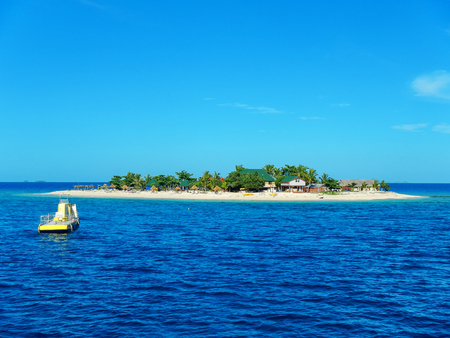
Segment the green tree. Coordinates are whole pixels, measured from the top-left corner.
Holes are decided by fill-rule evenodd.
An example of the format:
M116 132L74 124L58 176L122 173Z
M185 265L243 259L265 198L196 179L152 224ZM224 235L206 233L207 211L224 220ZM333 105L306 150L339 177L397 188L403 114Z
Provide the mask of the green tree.
M194 175L189 173L185 170L181 170L183 171L177 172L174 173L178 176L178 180L186 180L191 181L196 179L190 178Z
M209 172L210 171L205 171L202 176L201 176L199 180L201 184L202 184L205 189L205 192L207 187L207 186L211 177L211 176Z
M387 183L383 180L380 185L380 187L386 191L389 191L391 189L389 184Z
M242 187L240 177L241 177L241 173L242 169L237 166L236 165L236 169L241 169L241 170L236 170L228 174L226 180L230 189L235 190L237 190Z
M379 189L379 184L377 180L374 180L373 184L373 188L378 191Z
M273 177L274 175L274 178L278 179L281 176L283 176L283 172L281 168L274 168L273 173L274 173Z
M317 173L315 169L311 168L309 168L309 171L305 174L304 178L307 184L309 185L317 182Z
M339 185L339 181L336 180L332 178L329 178L324 184L327 188L329 190L336 190L341 189L341 186Z
M290 171L290 175L300 176L301 178L305 180L307 176L307 171L308 167L301 165L299 165L293 168L295 169L291 172Z
M283 175L285 176L292 175L296 175L293 173L297 171L297 170L296 166L286 164L285 166L281 168L281 171L283 171Z
M279 189L281 189L281 181L286 177L282 175L281 175L277 177L275 183L276 187Z
M320 183L323 184L324 184L331 178L325 173L324 172L320 178Z
M122 180L122 176L116 175L114 175L108 183L111 185L114 185L117 189L121 188L123 184Z
M269 175L274 176L275 174L275 169L276 169L274 165L266 164L268 165L265 165L262 169L268 173Z
M136 188L140 190L144 188L146 184L145 181L140 174L135 174L134 177L134 181L133 179L132 185Z
M226 180L222 180L224 181L221 181L221 188L224 189L225 192L228 188L228 182Z
M367 183L364 181L361 185L361 191L364 191L367 187Z
M244 168L243 165L235 165L235 170L240 173Z
M265 184L265 180L261 177L259 176L257 172L253 173L247 173L241 174L240 180L243 187L250 190L257 190L261 189L264 185Z
M130 172L128 172L125 176L121 176L123 177L123 183L122 185L132 186L135 180L135 174Z
M151 176L148 174L147 174L144 180L145 180L145 185L146 187L148 183L152 180L152 176Z

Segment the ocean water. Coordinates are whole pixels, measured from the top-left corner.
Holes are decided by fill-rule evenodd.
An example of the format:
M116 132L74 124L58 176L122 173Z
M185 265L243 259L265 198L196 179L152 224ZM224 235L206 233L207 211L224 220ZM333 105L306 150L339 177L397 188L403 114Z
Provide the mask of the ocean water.
M393 191L427 196L416 200L361 202L204 202L73 198L81 217L80 229L73 234L37 234L39 215L56 211L58 197L41 196L34 193L70 188L74 183L0 183L0 337L450 337L450 184L392 184Z

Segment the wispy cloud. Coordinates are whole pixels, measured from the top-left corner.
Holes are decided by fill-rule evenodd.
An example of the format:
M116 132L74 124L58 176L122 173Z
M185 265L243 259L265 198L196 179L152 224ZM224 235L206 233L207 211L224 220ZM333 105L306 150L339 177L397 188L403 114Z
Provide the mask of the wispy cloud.
M430 74L423 75L416 78L412 83L412 87L416 92L416 96L428 96L442 98L446 99L450 99L450 75L447 71L439 70L441 71L436 71Z
M421 124L409 124L393 126L392 128L407 131L413 132L422 131L420 130L428 126L428 123L423 123Z
M103 10L107 8L108 7L99 4L95 2L88 0L79 0L79 2L89 6L95 7L95 8Z
M350 106L350 104L348 103L340 103L338 104L333 104L330 106L345 107Z
M205 98L202 100L214 100L214 98Z
M281 114L284 112L272 108L261 106L257 107L251 106L247 104L236 103L230 104L232 103L226 103L224 104L218 104L218 106L229 106L239 108L241 108L254 111L255 113L268 114Z
M300 117L301 120L325 120L325 118L317 117Z
M434 126L432 130L436 132L445 133L450 134L450 125L446 124L447 123L442 123L442 124Z

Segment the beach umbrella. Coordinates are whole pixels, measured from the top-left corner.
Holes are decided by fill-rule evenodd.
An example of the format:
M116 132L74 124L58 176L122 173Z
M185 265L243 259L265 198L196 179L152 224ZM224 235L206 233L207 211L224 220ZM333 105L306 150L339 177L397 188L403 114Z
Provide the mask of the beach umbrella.
M157 191L158 189L156 186L152 186L151 189L153 191Z
M111 183L110 188L116 188L116 187L113 183L112 185Z
M191 190L198 190L198 189L195 185L191 187Z
M129 188L125 185L123 185L122 188L122 190L125 190Z
M178 185L175 189L175 190L180 191L181 189Z
M217 186L212 190L216 192L219 191L221 191L223 189Z

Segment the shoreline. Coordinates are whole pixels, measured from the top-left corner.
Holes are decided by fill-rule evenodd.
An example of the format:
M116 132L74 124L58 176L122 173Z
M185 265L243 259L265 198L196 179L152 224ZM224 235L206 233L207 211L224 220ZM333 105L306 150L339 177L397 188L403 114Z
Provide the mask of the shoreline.
M332 195L313 193L277 193L275 197L268 193L255 193L251 195L244 195L239 192L225 192L218 194L211 192L204 193L172 192L151 192L149 191L135 192L93 190L84 191L76 190L64 190L62 191L55 191L47 193L42 193L39 195L48 195L52 196L67 195L71 197L100 198L135 199L179 200L198 201L261 201L286 202L336 201L363 201L386 200L400 200L420 198L424 198L424 196L418 196L402 194L391 192L367 191L369 192L345 192L338 195Z

